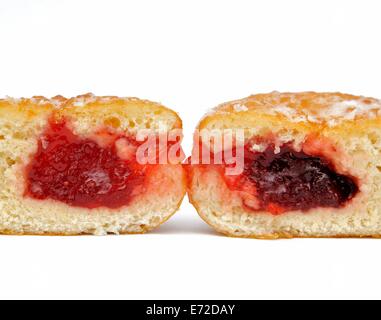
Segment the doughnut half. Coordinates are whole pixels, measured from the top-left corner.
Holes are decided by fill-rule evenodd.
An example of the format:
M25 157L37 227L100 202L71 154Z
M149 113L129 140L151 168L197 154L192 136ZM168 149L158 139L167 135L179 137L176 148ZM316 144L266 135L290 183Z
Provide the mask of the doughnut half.
M218 231L230 236L261 238L269 239L299 237L381 237L381 101L375 99L338 93L282 93L274 92L267 94L259 94L220 105L202 119L196 131L193 155L187 165L189 198L201 217ZM210 132L232 132L233 139L225 139L216 146L217 138L210 139ZM204 163L199 155L205 150L210 153L212 161Z
M159 104L135 98L97 97L91 94L87 94L69 99L59 96L49 99L37 96L29 99L19 99L7 98L0 101L0 234L40 234L59 235L140 233L153 229L168 219L179 207L185 193L185 177L180 158L164 162L149 161L149 157L143 161L137 161L137 154L143 147L147 149L148 136L153 136L154 145L160 136L166 137L171 130L178 131L181 140L182 121L177 114ZM177 142L173 142L164 148L174 147L181 148ZM138 134L144 130L145 134L138 138ZM158 153L154 151L151 155L154 159ZM182 152L178 149L176 155Z

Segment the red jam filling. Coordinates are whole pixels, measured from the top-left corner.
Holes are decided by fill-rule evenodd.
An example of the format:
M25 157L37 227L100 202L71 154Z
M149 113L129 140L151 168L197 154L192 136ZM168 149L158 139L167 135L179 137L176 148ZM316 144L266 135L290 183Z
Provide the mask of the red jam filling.
M236 179L226 179L230 189L239 189L249 184L255 192L255 196L258 202L257 207L253 210L265 210L274 214L279 214L287 211L296 210L306 211L313 208L324 207L329 207L338 208L343 206L351 199L355 196L358 191L358 187L354 178L337 173L332 163L324 157L308 155L302 151L296 151L289 145L283 145L276 153L274 145L269 145L265 151L261 152L252 151L247 147L245 147L245 162L243 174Z
M117 139L127 139L129 144L136 144L135 138L109 133L105 133L108 142L104 145L98 144L94 139L82 138L74 134L67 125L65 121L57 122L50 121L49 125L39 140L37 151L26 168L26 184L25 195L37 199L54 199L76 207L95 208L100 207L117 208L129 204L133 197L142 188L145 178L144 166L138 165L134 156L129 159L121 159L117 151L116 143Z

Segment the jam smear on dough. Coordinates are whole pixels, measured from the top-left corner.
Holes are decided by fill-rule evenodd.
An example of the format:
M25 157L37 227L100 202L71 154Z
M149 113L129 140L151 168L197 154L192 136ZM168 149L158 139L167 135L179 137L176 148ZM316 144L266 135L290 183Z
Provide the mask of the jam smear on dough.
M356 195L359 190L355 178L337 173L332 163L322 156L309 155L301 151L294 150L291 145L285 144L275 151L275 145L271 144L262 152L252 151L247 145L245 149L244 172L235 179L226 179L229 188L238 191L244 186L249 186L257 200L257 208L249 208L256 211L264 210L276 215L289 211L296 210L307 211L314 208L327 207L340 208Z
M121 139L130 145L138 144L133 137L111 133L106 133L108 140L108 144L98 144L95 139L83 138L73 133L65 120L57 122L51 120L38 141L37 151L32 157L30 163L25 167L26 186L24 195L36 199L50 199L57 200L76 207L92 208L105 207L113 209L128 205L136 194L143 191L147 167L137 164L135 157L123 159L119 156L117 148L117 141Z

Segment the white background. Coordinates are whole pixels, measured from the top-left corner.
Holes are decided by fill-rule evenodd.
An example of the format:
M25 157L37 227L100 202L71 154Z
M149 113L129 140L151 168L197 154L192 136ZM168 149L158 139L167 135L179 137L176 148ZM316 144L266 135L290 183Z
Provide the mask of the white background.
M98 95L136 96L157 101L177 110L184 120L186 137L184 146L189 154L192 132L198 120L207 109L221 102L246 96L252 93L273 91L337 91L381 97L381 2L376 0L310 1L173 0L99 1L0 0L0 96L64 95L71 96L91 91ZM97 237L0 237L0 298L200 298L250 299L259 298L381 298L381 240L357 239L307 239L268 241L225 238L214 233L197 215L186 199L179 213L155 232L145 235Z

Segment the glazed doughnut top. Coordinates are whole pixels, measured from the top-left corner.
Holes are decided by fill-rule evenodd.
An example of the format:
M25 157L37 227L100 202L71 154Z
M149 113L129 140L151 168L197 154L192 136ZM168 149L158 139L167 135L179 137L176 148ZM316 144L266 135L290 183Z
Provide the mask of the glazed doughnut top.
M214 115L223 114L233 114L239 112L247 112L253 110L258 114L273 116L284 118L292 122L322 124L330 126L334 126L344 121L350 121L360 119L373 119L381 115L381 101L377 99L340 93L317 93L313 92L291 93L285 93L273 92L268 94L261 94L253 95L243 99L222 104L213 110Z

